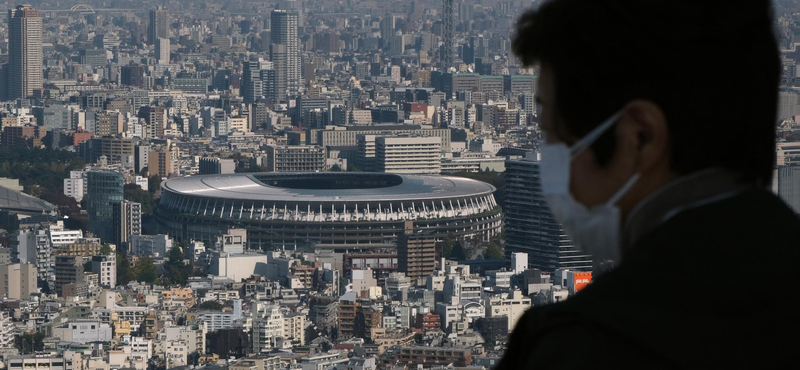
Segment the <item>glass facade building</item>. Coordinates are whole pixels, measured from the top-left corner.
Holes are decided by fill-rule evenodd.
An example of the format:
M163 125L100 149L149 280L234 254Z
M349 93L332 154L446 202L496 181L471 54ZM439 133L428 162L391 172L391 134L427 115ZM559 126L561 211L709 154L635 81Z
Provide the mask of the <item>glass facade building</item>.
M592 271L592 257L575 247L553 216L542 195L539 179L539 164L535 157L536 153L528 153L525 158L518 160L510 160L506 162L505 239L506 237L505 252L509 259L513 252L523 252L529 254L529 268L536 268L546 271L553 271L557 269L569 269L575 271Z
M87 174L88 185L87 198L87 207L89 227L89 231L104 242L113 242L114 234L113 220L115 204L124 200L124 180L122 174L111 171L92 171Z

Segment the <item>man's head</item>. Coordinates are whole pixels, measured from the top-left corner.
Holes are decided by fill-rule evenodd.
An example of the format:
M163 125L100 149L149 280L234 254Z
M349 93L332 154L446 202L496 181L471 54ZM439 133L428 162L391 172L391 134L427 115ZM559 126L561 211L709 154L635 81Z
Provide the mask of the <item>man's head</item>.
M571 192L578 201L589 207L605 202L635 173L641 173L641 179L619 203L625 214L642 199L676 177L712 167L721 167L740 174L744 180L761 185L769 185L772 175L780 62L776 41L772 31L772 8L769 0L553 0L522 16L519 21L512 49L525 65L541 64L538 97L542 110L541 123L549 142L564 142L570 146L619 110L621 118L587 150L572 161Z

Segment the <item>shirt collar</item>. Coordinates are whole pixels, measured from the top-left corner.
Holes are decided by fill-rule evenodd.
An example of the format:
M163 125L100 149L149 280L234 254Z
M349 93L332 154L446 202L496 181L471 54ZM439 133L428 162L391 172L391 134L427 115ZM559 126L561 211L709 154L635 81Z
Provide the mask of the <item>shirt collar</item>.
M719 168L714 168L696 172L676 179L649 195L638 204L627 217L625 221L622 238L622 251L623 255L644 237L648 235L669 218L686 209L712 202L729 194L737 194L754 186L741 180L741 176L731 171Z

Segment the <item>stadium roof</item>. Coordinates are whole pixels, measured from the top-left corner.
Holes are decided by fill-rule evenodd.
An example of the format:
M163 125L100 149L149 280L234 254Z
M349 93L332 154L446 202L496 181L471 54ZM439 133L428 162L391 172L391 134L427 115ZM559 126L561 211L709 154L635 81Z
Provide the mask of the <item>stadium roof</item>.
M23 193L4 187L0 186L0 210L9 212L30 214L51 212L56 209L54 205L45 201Z
M479 181L466 178L428 175L405 175L381 173L328 172L324 173L264 173L242 174L203 175L170 179L162 184L163 189L177 194L224 199L248 200L333 202L400 201L458 198L486 195L491 195L496 189L492 185Z

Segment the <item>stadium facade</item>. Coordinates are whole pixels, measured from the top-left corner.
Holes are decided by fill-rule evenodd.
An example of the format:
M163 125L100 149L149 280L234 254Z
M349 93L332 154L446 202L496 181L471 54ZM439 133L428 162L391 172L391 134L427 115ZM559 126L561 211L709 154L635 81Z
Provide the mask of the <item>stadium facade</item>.
M413 221L415 230L440 238L450 235L456 237L477 237L487 240L502 230L502 213L493 196L495 187L472 179L455 177L377 173L328 172L324 173L267 173L204 175L171 179L162 184L162 197L156 210L156 220L163 231L179 241L195 240L213 242L230 228L247 229L250 248L322 248L344 250L392 247L403 232L405 220Z

